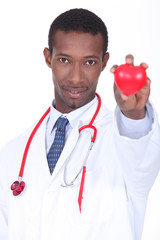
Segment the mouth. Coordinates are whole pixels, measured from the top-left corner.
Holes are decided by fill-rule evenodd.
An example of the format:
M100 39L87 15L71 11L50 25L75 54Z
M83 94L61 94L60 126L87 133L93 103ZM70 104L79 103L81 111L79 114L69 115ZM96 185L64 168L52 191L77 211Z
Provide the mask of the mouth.
M79 88L80 89L75 88L77 89L69 88L64 88L64 89L69 96L73 98L78 98L82 96L84 92L88 91L87 90L85 87L85 89Z

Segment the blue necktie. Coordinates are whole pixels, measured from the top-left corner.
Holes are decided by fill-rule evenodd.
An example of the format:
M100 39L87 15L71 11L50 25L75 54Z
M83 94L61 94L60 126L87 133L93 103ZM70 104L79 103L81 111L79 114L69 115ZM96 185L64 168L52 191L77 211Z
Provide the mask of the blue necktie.
M49 151L47 155L48 162L50 173L52 174L57 162L62 151L64 146L65 138L65 128L68 122L68 119L63 117L59 117L56 123L57 128L56 131L54 140Z

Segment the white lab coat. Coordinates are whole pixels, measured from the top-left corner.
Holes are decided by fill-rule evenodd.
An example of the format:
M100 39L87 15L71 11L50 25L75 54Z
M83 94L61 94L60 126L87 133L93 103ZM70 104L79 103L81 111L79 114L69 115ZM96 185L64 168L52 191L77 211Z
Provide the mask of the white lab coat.
M149 194L148 200L147 203L147 207L145 216L144 227L142 236L142 240L160 240L160 173L159 173ZM160 162L160 159L159 160Z
M29 131L7 144L2 150L0 156L0 239L3 240L92 240L139 240L141 235L142 227L148 192L157 174L160 165L159 161L160 151L159 145L160 135L160 131L157 125L156 115L151 131L148 135L137 140L135 140L120 136L117 128L116 119L103 105L94 123L98 131L96 140L86 164L86 174L82 204L82 210L80 215L78 203L79 185L81 178L80 175L76 181L77 185L73 187L64 187L60 186L64 183L64 171L65 163L68 162L66 172L66 177L67 181L72 180L77 172L81 168L90 140L90 130L85 130L79 135L78 129L83 125L89 123L94 113L97 106L94 104L80 121L70 135L66 143L52 176L50 176L46 157L45 146L45 140L46 118L35 135L29 150L24 172L23 179L26 184L26 188L22 195L16 197L12 195L10 188L11 185L17 178L25 145L31 131ZM117 109L115 115L119 114ZM8 233L8 239L6 235L6 230Z

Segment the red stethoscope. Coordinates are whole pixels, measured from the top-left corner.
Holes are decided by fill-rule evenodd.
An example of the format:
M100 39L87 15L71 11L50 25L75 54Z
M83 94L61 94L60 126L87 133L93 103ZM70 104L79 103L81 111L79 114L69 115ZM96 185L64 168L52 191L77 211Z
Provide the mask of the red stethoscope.
M43 121L49 113L50 111L50 106L38 122L31 133L26 145L23 155L22 161L19 173L18 180L14 182L11 186L11 190L13 191L13 195L16 196L20 195L23 191L25 187L25 182L23 181L22 180L25 164L29 148L31 144L33 138L38 129L42 123ZM98 114L101 107L101 100L100 96L96 93L96 95L98 98L98 105L96 110L89 124L87 125L85 125L80 128L79 129L79 133L83 130L88 128L93 129L93 135L91 139L91 145L89 148L89 150L91 150L96 138L97 132L97 130L95 126L93 126L93 123ZM86 168L85 164L83 167L77 175L76 177L78 176L81 171L82 171L82 176L81 180L79 193L78 200L79 208L81 213L81 207L83 190L84 186L86 169ZM72 183L71 184L67 184L64 186L69 186L74 184ZM86 158L87 160L88 155L88 153ZM86 164L86 159L85 162Z

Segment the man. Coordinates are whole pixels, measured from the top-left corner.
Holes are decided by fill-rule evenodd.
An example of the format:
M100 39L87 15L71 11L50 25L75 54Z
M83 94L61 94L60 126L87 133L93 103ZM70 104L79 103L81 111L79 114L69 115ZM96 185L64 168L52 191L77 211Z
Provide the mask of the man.
M139 240L141 236L145 210L148 193L159 169L159 156L160 152L159 143L160 131L155 113L151 105L148 101L150 89L150 82L149 78L145 87L136 94L129 96L122 94L115 84L114 88L117 107L114 116L107 109L104 105L100 107L98 98L95 92L100 74L105 69L109 56L107 49L108 41L107 30L102 20L90 11L82 9L73 9L59 15L51 25L49 33L49 48L44 48L44 55L46 63L52 71L55 98L52 104L50 112L38 128L31 142L22 176L26 186L22 194L12 185L13 195L9 186L16 180L26 143L30 135L29 131L9 143L2 149L0 157L0 239L18 240L22 239L47 240L55 239L60 240L104 240L108 239ZM129 55L126 59L126 63L133 64L133 56ZM110 70L114 73L116 65ZM142 64L143 68L147 68L147 64ZM98 134L94 140L93 133ZM93 142L90 146L91 139Z

